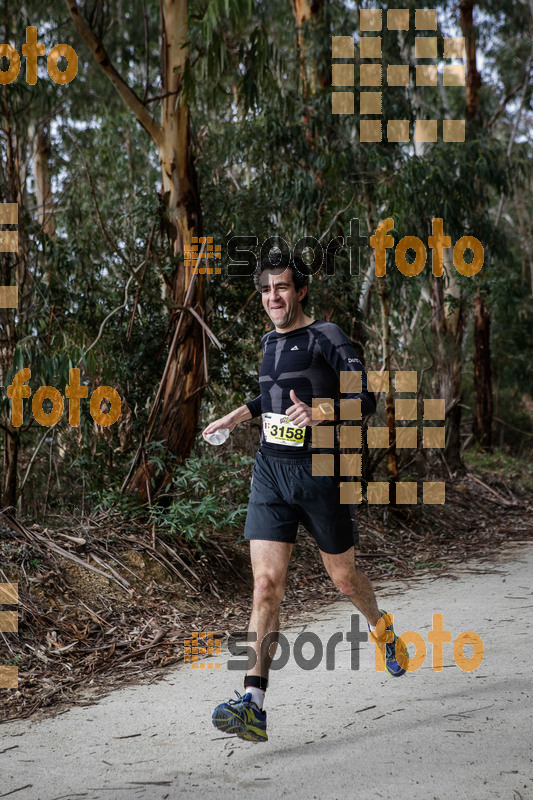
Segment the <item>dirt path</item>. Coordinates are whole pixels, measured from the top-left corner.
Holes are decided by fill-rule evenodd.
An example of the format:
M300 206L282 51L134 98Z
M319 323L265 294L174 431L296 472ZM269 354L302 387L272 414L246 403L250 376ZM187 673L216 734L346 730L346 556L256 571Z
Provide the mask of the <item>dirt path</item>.
M194 670L186 663L157 683L118 690L95 705L75 708L39 722L17 721L0 725L0 796L21 800L174 799L186 797L236 798L252 790L254 798L284 797L326 800L408 797L415 800L486 799L524 800L533 796L532 731L531 630L533 544L507 550L498 563L468 562L447 578L426 577L397 584L378 583L380 606L395 612L397 632L410 629L422 635L428 652L420 669L397 680L375 670L373 646L361 644L359 670L351 669L351 645L346 639L353 607L345 601L330 605L303 625L285 631L291 655L285 668L272 673L266 702L269 742L256 745L218 734L209 721L213 707L242 686L242 672L227 670L228 651L217 657L222 668ZM318 635L324 645L336 631L344 634L335 651L335 668L327 671L325 657L314 670L301 670L294 658L294 640L303 629ZM478 669L463 672L453 660L453 641L464 629L476 632L484 642L484 658ZM452 641L443 645L443 670L434 671L428 636L434 613L441 613ZM314 646L306 644L302 657L311 658Z

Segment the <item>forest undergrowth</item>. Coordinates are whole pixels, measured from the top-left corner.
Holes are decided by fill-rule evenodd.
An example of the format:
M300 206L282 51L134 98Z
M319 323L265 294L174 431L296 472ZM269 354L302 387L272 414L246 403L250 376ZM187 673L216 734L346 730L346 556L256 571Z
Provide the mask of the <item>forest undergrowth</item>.
M193 631L210 632L224 643L228 634L247 628L252 585L247 543L242 534L250 466L247 458L236 459L232 461L234 495L224 501L232 482L218 469L188 496L188 506L179 512L194 518L194 503L205 504L196 521L203 535L178 535L179 490L184 489L183 474L178 474L166 507L172 524L161 524L166 509L153 509L152 515L136 516L127 505L104 503L88 517L58 519L52 528L29 523L5 511L0 522L0 543L6 557L0 576L6 582L19 581L18 633L3 634L3 664L19 666L19 686L3 693L0 721L60 713L71 706L90 704L114 689L127 684L155 681L184 659L184 641ZM356 552L357 562L381 588L390 580L401 580L407 587L421 575L448 576L458 569L480 572L509 548L533 539L533 502L532 461L518 460L501 450L489 455L472 449L465 453L466 473L446 482L446 504L391 507L363 504L358 512L359 542ZM281 626L342 597L327 577L312 538L301 529L294 549L281 613Z

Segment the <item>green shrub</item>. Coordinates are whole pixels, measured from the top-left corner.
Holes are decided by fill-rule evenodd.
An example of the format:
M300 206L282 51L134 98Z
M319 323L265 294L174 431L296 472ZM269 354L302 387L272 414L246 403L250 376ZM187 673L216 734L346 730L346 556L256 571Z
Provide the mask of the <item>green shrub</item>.
M127 519L143 519L149 527L155 524L158 534L186 541L201 551L211 532L218 531L235 532L241 529L245 518L250 486L251 465L255 459L245 455L216 453L211 449L198 456L189 458L183 465L174 465L172 478L152 505L145 504L141 506L135 496L128 492L120 494L116 488L102 491L97 508L115 511ZM149 461L156 465L158 472L163 470L162 443L156 442L149 447Z

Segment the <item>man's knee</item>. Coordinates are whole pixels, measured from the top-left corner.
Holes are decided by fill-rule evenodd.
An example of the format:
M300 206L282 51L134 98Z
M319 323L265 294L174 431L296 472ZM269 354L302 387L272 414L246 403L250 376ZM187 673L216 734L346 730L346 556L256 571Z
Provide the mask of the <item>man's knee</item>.
M348 596L352 596L357 593L357 583L354 576L345 575L333 576L333 581L337 589L343 594Z
M267 573L263 573L255 577L254 582L254 602L260 604L280 604L283 597L285 586L285 581L273 575Z

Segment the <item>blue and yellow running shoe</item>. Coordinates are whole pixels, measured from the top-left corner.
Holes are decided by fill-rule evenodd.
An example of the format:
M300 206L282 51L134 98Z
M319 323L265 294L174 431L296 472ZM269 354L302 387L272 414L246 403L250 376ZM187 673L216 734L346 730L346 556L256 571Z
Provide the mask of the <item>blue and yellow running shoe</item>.
M239 738L250 741L263 742L268 740L266 729L266 712L258 709L256 705L251 700L252 695L248 692L241 696L238 691L234 691L238 699L232 699L217 706L214 711L212 717L213 724L217 730L230 734L236 734Z
M391 618L387 611L379 609L380 616L387 625L383 632L379 631L380 635L376 635L380 627L379 622L376 627L376 631L371 631L369 625L370 636L371 640L377 644L384 661L385 667L388 673L392 676L397 677L401 676L406 672L409 662L409 657L407 649L402 640L394 632Z

